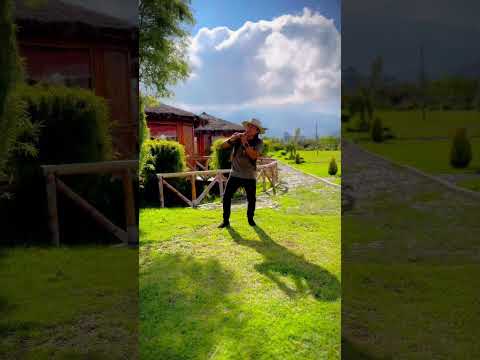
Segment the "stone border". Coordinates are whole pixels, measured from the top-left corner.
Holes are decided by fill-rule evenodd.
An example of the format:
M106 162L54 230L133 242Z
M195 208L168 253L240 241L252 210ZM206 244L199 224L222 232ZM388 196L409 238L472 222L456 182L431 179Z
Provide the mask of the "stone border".
M364 148L350 141L344 140L354 147L372 156L385 161L390 164L404 169L415 174L433 181L437 183L446 187L451 190L462 193L464 195L470 195L480 199L480 192L478 192L460 187L437 177L429 174L411 166L403 164L397 163L397 162L378 154Z
M328 185L338 188L341 188L341 185L333 183L325 179L312 174L307 173L293 167L282 162L281 163L281 164L293 170L301 173L319 180L323 182Z

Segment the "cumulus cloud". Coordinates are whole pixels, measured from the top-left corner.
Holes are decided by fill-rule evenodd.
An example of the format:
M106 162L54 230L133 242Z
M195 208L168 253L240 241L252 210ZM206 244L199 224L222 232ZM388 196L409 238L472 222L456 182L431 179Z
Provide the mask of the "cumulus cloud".
M338 102L340 95L340 52L341 44L340 35L332 20L305 8L301 14L280 16L270 21L247 22L240 28L234 31L226 27L203 28L192 38L189 53L192 75L185 83L177 86L174 90L177 103L206 106L213 105L238 106L242 105L255 106L269 106L311 103L325 103Z

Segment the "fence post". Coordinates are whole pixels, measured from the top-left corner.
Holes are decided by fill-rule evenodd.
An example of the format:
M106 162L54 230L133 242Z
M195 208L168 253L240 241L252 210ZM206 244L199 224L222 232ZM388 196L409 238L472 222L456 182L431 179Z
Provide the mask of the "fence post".
M159 176L158 178L159 183L158 181L159 188L160 202L161 208L163 208L165 207L164 198L163 180L162 176Z
M47 182L46 186L47 190L48 215L49 217L49 226L53 242L55 246L60 246L59 233L58 215L57 202L57 194L55 174L51 173L47 173Z
M193 175L191 177L191 187L192 203L192 207L196 207L194 205L196 198L196 177L197 176Z
M122 180L124 190L125 210L126 219L127 237L127 244L138 244L138 232L136 218L134 201L133 188L133 184L130 172L127 168L122 174Z

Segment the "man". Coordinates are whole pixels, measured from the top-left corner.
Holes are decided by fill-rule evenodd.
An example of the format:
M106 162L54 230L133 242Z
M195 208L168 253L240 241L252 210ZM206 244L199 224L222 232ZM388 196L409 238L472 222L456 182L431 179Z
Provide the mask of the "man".
M231 209L231 202L233 195L239 187L243 187L246 191L248 204L247 215L249 225L255 226L254 217L256 197L256 163L263 149L263 141L259 138L259 134L264 133L264 129L258 119L252 119L241 123L245 128L245 133L235 133L228 139L222 145L224 149L232 148L232 169L228 180L223 198L223 221L218 228L230 227L229 221Z

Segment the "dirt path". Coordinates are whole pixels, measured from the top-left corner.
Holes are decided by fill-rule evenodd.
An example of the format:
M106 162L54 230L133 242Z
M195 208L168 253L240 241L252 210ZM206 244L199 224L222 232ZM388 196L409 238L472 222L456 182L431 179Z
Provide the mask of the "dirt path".
M319 178L306 174L293 168L279 162L278 164L279 170L279 177L280 183L277 189L277 194L282 194L300 187L309 187L322 182ZM276 208L280 205L274 200L272 192L270 188L266 193L262 193L257 196L256 208ZM199 205L199 208L207 210L219 209L223 206L219 201L214 203L208 203ZM246 198L243 197L232 201L232 209L245 208L246 206ZM338 187L336 191L341 191Z

